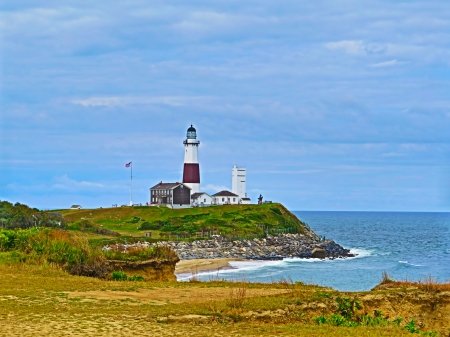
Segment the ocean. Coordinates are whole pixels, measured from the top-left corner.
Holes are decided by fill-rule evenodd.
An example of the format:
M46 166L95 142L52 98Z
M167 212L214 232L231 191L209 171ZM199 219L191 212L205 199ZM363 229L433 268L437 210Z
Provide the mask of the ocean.
M328 260L306 259L295 258L278 261L247 261L230 263L235 269L197 275L200 280L208 280L217 278L237 281L244 280L251 282L267 282L278 281L283 278L323 286L328 286L341 291L360 291L369 290L380 282L384 270L392 279L416 281L430 276L441 282L450 281L450 213L414 212L376 212L294 211L293 213L301 220L305 222L319 235L333 240L358 256L351 258Z

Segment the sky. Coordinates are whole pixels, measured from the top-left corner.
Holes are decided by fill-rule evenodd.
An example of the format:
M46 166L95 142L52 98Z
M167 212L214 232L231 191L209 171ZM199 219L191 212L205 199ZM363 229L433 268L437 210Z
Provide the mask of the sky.
M399 1L395 0L307 0L124 1L2 0L0 7L0 200L23 203L42 209L69 208L73 203L88 208L130 204L130 171L124 164L133 162L133 203L144 203L149 200L149 188L160 181L171 182L181 181L184 155L183 141L188 127L193 124L198 133L202 191L212 194L231 187L231 170L234 164L247 168L247 193L254 203L261 193L265 200L279 201L292 210L401 211L450 211L450 2L446 0Z

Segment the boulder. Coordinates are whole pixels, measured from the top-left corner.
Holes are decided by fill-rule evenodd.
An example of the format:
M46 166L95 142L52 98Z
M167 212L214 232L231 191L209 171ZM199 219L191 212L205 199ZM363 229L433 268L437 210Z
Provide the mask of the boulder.
M326 250L325 250L321 248L314 248L312 251L312 258L317 258L322 259L326 258Z

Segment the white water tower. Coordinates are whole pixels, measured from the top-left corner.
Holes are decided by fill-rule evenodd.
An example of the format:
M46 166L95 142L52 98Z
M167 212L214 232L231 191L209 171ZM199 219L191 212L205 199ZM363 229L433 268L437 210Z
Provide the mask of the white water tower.
M198 156L198 147L200 142L196 140L197 136L196 133L196 129L191 125L187 131L187 138L183 143L185 147L184 167L183 174L183 183L192 188L191 192L194 193L200 192L200 174Z

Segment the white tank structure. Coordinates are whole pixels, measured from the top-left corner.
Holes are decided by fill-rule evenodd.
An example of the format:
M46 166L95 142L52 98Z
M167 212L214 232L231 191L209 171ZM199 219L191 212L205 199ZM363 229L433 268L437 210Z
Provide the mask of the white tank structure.
M235 164L232 170L232 192L237 195L238 195L240 199L245 198L247 198L246 187L246 169L241 167L237 167Z
M183 172L183 183L192 188L191 193L195 193L200 192L200 173L198 157L198 147L200 143L197 139L196 130L191 124L187 131L187 138L183 143L185 147L184 169Z

